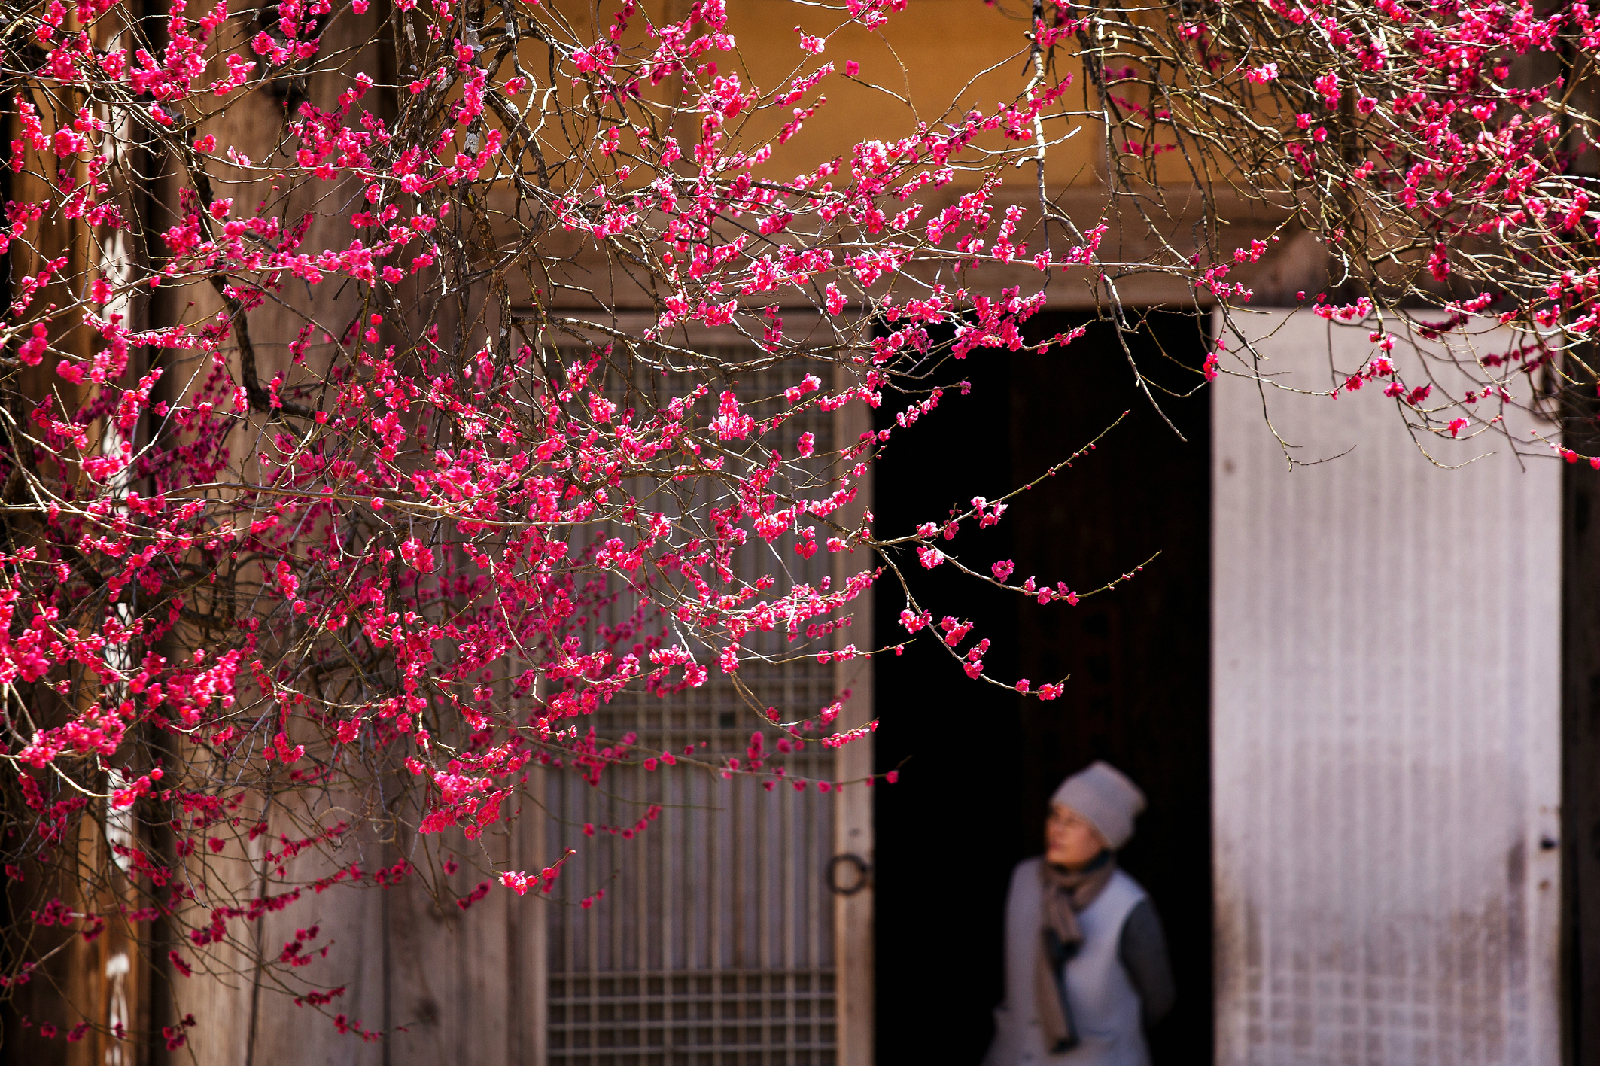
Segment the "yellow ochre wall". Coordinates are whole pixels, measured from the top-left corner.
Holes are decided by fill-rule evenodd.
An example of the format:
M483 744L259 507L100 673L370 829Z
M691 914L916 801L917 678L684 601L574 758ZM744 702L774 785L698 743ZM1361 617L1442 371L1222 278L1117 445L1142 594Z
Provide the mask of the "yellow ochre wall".
M1031 77L1028 7L1013 0L991 7L978 0L913 0L878 30L867 30L840 12L782 0L729 0L727 30L737 41L735 52L707 53L720 75L738 74L744 84L772 90L828 61L837 69L801 102L808 105L820 94L829 100L786 145L778 146L765 172L772 177L791 176L848 153L853 145L864 140L889 140L913 133L920 122L936 128L973 108L991 114L999 103L1016 100ZM1077 136L1047 152L1046 180L1052 188L1098 183L1095 164L1103 155L1098 125L1089 123ZM624 46L643 46L642 14L655 23L685 18L690 5L684 0L643 5L624 38ZM570 29L573 43L587 45L597 38L593 4L556 4ZM740 140L751 144L774 133L790 116L789 108L761 113L739 131ZM1076 60L1066 58L1069 48L1058 47L1059 61L1072 76L1073 87L1057 107L1083 109L1082 77ZM795 27L828 40L824 54L815 57L802 51ZM991 148L1020 147L995 131L976 143ZM524 53L527 69L543 73L545 59L531 48ZM697 132L690 121L679 120L678 137L687 147ZM1047 124L1047 137L1060 137L1071 126L1059 119ZM1036 179L1032 165L1007 178L1032 185ZM850 59L860 63L859 82L847 79L843 70ZM678 88L675 80L650 94L663 101ZM607 2L598 11L607 23L621 5ZM957 184L972 184L971 172L957 175Z

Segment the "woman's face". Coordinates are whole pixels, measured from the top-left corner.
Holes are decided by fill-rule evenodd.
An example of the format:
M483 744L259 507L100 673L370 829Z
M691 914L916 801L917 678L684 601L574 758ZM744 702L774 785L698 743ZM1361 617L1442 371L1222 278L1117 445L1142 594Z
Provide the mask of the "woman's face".
M1096 829L1085 819L1070 807L1059 803L1052 803L1046 826L1046 861L1054 865L1073 867L1085 865L1094 859L1107 845Z

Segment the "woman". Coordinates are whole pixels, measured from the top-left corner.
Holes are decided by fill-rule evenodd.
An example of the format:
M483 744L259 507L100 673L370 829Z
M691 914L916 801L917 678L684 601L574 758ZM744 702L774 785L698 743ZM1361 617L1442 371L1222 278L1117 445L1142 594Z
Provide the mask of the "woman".
M1146 807L1144 795L1127 777L1101 760L1064 781L1053 795L1046 831L1046 854L1022 861L1013 872L1006 906L1006 1000L996 1011L996 1034L984 1066L1150 1066L1145 1031L1170 1010L1175 994L1160 922L1142 887L1116 865L1115 853L1132 835L1134 817Z

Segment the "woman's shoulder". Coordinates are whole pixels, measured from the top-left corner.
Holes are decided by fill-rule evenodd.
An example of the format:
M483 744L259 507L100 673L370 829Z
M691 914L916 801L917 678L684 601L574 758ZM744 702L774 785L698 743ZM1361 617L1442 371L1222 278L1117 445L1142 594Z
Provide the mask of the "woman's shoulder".
M1045 855L1032 855L1011 868L1011 879L1005 890L1006 912L1012 916L1027 916L1037 907L1043 892L1044 878L1037 875L1045 862Z
M1044 860L1044 855L1035 855L1023 859L1017 863L1012 872L1012 881L1022 877L1031 876L1037 877Z
M1143 896L1146 892L1141 883L1120 866L1114 871L1112 880L1122 885L1125 889Z
M1148 898L1147 892L1139 882L1124 870L1119 867L1113 874L1107 886L1107 891L1111 892L1118 896L1129 900L1131 904L1136 904Z
M1040 872L1044 859L1042 855L1025 858L1015 865L1010 876L1008 886L1008 897L1014 900L1019 898L1019 888L1022 895L1036 895L1036 890L1042 883Z

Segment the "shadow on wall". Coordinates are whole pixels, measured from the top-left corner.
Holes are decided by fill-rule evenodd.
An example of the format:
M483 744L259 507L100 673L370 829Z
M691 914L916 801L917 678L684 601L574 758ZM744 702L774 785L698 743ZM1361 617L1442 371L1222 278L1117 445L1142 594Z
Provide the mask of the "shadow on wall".
M998 527L965 530L948 546L976 569L1014 558L1016 575L1095 588L1161 553L1127 584L1072 605L1025 602L942 567L924 571L912 558L906 573L916 595L932 612L978 622L962 649L987 636L986 673L1004 680L1029 677L1035 685L1070 675L1060 698L1046 702L966 679L948 653L928 639L877 662L877 770L901 769L900 783L875 791L878 1062L979 1063L987 1048L1001 988L1003 905L1010 870L1020 858L1040 853L1047 798L1063 777L1098 757L1118 765L1144 789L1151 803L1121 861L1149 891L1166 926L1179 992L1178 1007L1153 1037L1155 1063L1208 1063L1212 1057L1209 735L1209 420L1207 395L1173 396L1199 385L1205 340L1193 315L1157 313L1132 345L1143 370L1171 392L1154 392L1186 440L1181 440L1133 387L1129 366L1110 329L1099 322L1070 346L1040 354L983 352L939 369L941 383L972 382L970 396L953 395L890 448L876 471L878 532L896 536L1038 476L1128 411L1129 415L1093 452L1016 500ZM897 621L905 598L892 576L878 585L879 644L906 639ZM1046 337L1089 321L1082 315L1049 314L1030 322L1035 337ZM877 416L888 426L909 397L887 394Z

